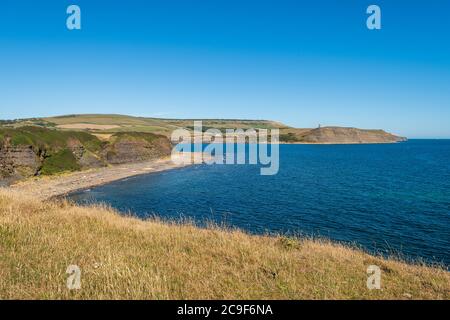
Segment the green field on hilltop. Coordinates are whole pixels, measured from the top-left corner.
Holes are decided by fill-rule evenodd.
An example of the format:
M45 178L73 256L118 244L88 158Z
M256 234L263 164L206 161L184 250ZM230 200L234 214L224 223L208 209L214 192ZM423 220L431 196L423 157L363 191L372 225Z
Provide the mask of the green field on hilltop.
M24 119L0 122L0 126L14 128L26 126L36 126L65 131L84 131L99 135L110 135L119 132L140 132L160 134L170 136L175 129L184 128L190 130L194 130L194 121L201 120L204 131L210 128L218 129L223 132L227 129L279 129L281 142L292 143L379 143L403 141L403 138L392 135L382 130L373 130L330 126L314 128L294 128L279 122L268 120L224 119L171 119L140 117L110 114L86 114L82 115L70 115L42 118ZM110 136L103 136L105 140Z

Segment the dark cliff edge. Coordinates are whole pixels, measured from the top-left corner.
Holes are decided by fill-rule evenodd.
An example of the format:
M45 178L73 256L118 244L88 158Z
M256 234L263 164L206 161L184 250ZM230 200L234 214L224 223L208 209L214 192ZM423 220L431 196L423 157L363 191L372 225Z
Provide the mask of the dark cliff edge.
M33 126L26 126L18 128L0 128L0 185L7 185L17 180L38 175L50 175L62 172L79 170L106 166L110 164L121 164L155 159L170 155L172 146L169 139L165 136L149 133L114 133L108 141L102 141L92 134L80 131L62 131Z

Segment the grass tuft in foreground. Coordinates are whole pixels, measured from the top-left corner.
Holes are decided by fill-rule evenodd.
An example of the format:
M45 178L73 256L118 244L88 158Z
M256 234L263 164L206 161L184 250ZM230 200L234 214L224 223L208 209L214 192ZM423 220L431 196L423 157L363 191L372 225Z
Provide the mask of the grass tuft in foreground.
M402 263L371 256L360 251L331 243L290 239L279 237L251 236L241 232L216 229L199 229L190 225L173 225L156 221L145 221L121 216L110 209L100 206L78 207L65 202L43 202L6 190L0 190L0 299L243 299L450 299L450 275L446 270ZM366 286L367 278L366 269L371 264L378 265L382 270L381 290L368 290ZM67 266L77 264L82 270L80 290L70 290L66 288Z

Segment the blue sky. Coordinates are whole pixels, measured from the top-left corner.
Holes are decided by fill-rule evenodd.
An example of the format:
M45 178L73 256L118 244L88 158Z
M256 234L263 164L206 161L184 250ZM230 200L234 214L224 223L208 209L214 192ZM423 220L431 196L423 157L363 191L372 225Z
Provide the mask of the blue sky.
M37 1L3 0L0 4L0 119L6 119L80 113L113 113L172 118L232 118L273 119L298 127L314 127L320 124L383 129L412 138L450 138L450 2L438 0L420 1L336 0L298 1L172 0L149 1L41 0ZM382 30L371 31L366 28L366 7L371 4L380 5L382 12ZM71 4L79 4L82 14L82 30L69 31L66 27L66 7Z

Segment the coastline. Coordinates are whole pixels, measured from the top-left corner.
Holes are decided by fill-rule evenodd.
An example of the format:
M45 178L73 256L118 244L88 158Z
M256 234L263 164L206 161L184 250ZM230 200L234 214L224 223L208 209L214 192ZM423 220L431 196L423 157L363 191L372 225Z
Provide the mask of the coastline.
M159 172L190 166L193 162L182 161L181 165L173 162L170 156L168 157L133 163L129 163L97 168L93 168L80 171L70 172L63 173L51 176L42 176L29 178L24 180L20 180L10 186L0 187L1 188L9 189L20 192L25 195L32 196L41 200L47 200L66 195L70 193L91 188L97 186L106 184L134 176ZM400 142L373 142L369 143L365 142L353 143L320 143L298 142L279 142L279 144L296 145L342 145L365 144L391 144ZM188 154L193 157L196 152L192 152Z
M41 200L48 200L57 197L66 195L72 192L78 191L139 175L165 171L189 166L193 163L187 163L184 161L180 164L174 163L170 157L163 158L140 162L124 164L60 174L60 175L40 177L34 177L26 180L20 181L8 187L3 188L19 192L25 196L32 196ZM193 156L194 152L189 154Z
M240 297L246 299L354 299L448 299L450 274L444 265L404 260L399 256L385 256L371 254L362 249L329 240L301 238L278 235L253 235L237 229L229 229L212 225L206 228L199 228L193 224L164 222L157 219L142 220L136 217L125 216L114 210L101 205L79 206L69 201L47 201L74 191L138 175L184 167L191 164L177 164L167 157L149 161L113 166L52 176L38 177L22 181L8 188L0 188L0 222L8 232L4 233L5 281L0 283L0 297L10 299L45 298L64 299L219 299ZM83 289L73 292L65 289L66 280L64 271L69 264L76 264L83 272ZM382 290L367 290L367 266L380 266L382 272ZM16 281L23 278L37 281ZM192 261L205 261L194 265ZM196 153L189 153L187 159Z

